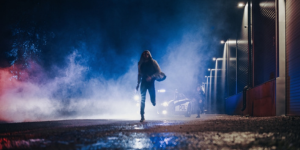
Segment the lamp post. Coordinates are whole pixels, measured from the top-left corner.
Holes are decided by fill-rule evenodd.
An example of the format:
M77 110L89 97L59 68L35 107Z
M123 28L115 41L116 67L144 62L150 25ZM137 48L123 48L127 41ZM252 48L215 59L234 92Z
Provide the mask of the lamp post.
M230 39L225 42L224 43L224 40L222 44L226 44L224 45L223 60L226 60L226 62L223 66L225 67L221 69L225 69L227 71L223 73L225 74L223 75L227 74L227 76L229 76L228 71L227 72L229 65L230 61L236 61L235 68L235 94L237 94L237 64L238 66L237 58L237 40L230 40ZM231 54L229 46L233 44L234 44L236 48L235 49L235 57L231 57ZM228 79L227 82L229 82ZM221 82L226 82L224 81L223 81ZM241 5L243 4L242 2ZM229 92L228 95L229 97ZM225 86L225 83L224 84Z
M205 89L206 93L205 91L205 96L206 102L205 100L206 108L206 109L210 107L207 106L209 105L208 100L209 93L208 88L209 86L208 81L210 77L211 79L211 76L205 76L206 80L206 85Z
M214 106L214 111L218 110L217 109L217 89L218 91L217 87L217 83L218 73L219 72L215 71L214 86L213 100ZM219 61L227 60L224 58L213 58L213 61L215 61L215 70L218 70L218 60ZM225 79L225 78L224 74L225 76L225 74L222 73L222 77L221 75L222 81ZM223 91L224 89L223 83L224 85L223 81L221 84L222 85L221 88ZM226 69L222 67L222 69L220 69L219 70L225 71L225 70ZM221 92L221 95L223 95L223 92ZM224 70L221 70L223 69L224 69Z
M210 84L209 89L209 97L208 108L211 113L211 85L212 79L210 78L214 77L212 75L212 71L217 71L222 69L210 69L209 67L208 71L210 71L210 75L209 78L210 76L209 86Z
M229 96L232 94L237 94L237 56L237 40L231 40L229 39L225 41L227 42L223 42L224 46L223 59L222 69L224 69L224 71L222 71L222 90L223 88L222 94L224 97ZM230 65L231 61L235 61L236 62L235 67L235 82L234 87L235 85L235 89L234 93L229 90L230 89L232 89L233 83L232 85L232 80L231 80L227 77L232 76L231 72L232 74L233 69L228 67L232 66L234 65ZM235 57L231 55L231 44L234 44L235 46ZM225 108L225 98L222 102L222 108Z

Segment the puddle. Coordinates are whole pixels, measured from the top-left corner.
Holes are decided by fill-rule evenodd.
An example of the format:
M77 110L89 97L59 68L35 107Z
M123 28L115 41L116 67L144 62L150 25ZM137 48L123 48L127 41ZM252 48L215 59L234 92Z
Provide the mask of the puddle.
M89 134L88 136L80 136L80 140L73 141L73 138L67 138L70 140L59 140L56 138L51 137L51 142L47 139L34 138L26 140L19 140L4 138L0 138L0 149L34 149L45 148L53 146L61 147L84 150L91 149L170 149L174 148L177 149L243 149L278 148L278 142L284 144L287 138L286 136L282 136L278 133L242 132L218 132L214 131L198 132L169 132L155 133L147 131L143 132L142 129L148 127L144 124L138 124L130 126L136 130L113 132L109 133L105 136L91 136L95 133L91 133L86 130ZM148 126L158 125L159 124L152 124ZM71 137L69 135L65 137Z
M6 138L0 138L0 149L13 149L11 148L15 149L18 148L20 149L36 147L45 147L52 142L42 139L37 139L21 140L10 140Z
M140 133L134 133L120 134L119 132L118 136L114 137L108 137L100 139L97 142L87 146L81 147L77 147L82 150L91 149L112 148L116 148L135 149L156 148L160 148L173 147L177 145L176 140L178 138L173 135L175 134L167 133L158 134Z
M130 133L119 133L114 135L116 136L101 138L95 143L89 145L77 147L77 148L82 150L91 149L111 148L114 149L154 149L175 148L179 148L196 149L200 148L206 149L210 149L229 148L227 149L235 148L239 149L250 148L265 148L255 144L255 141L260 140L270 140L272 141L271 137L273 137L275 133L265 133L243 132L231 132L227 133L217 132L207 132L185 133L175 133L171 132L163 133L140 133L138 132L134 133Z
M141 130L145 129L143 125L134 125L134 129L137 130Z

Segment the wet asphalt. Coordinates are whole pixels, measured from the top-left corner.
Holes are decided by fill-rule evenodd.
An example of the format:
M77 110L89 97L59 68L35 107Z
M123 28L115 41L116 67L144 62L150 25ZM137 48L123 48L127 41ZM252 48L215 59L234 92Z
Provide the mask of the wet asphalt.
M300 117L281 116L271 117L250 117L221 115L203 114L200 119L193 115L189 118L182 116L174 116L167 118L159 118L156 120L147 120L141 124L138 120L69 120L38 122L14 123L0 123L0 149L62 149L60 150L71 149L85 150L92 149L300 149Z

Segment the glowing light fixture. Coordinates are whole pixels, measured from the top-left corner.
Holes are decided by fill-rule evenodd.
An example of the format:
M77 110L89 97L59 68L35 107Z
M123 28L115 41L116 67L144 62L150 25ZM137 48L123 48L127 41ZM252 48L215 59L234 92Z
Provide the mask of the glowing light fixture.
M207 76L204 77L207 78Z
M223 40L221 40L220 43L223 44L226 42Z
M165 109L163 112L162 110L162 114L165 114L163 115L167 114L167 112Z
M208 68L208 72L209 71L212 69Z
M166 107L169 105L167 104L169 103L165 102L161 104Z
M135 95L134 97L134 101L135 99L136 101L140 99L139 95Z
M217 58L213 57L213 61L217 60L215 59Z
M163 93L167 91L165 89L161 89L157 91L161 93Z
M240 8L245 6L245 4L243 3L238 3L238 7L240 7Z

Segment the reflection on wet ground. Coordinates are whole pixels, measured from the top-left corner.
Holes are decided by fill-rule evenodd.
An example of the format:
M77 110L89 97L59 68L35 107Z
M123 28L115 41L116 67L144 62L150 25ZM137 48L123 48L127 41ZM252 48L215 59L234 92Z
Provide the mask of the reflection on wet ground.
M176 137L174 133L165 133L157 134L159 133L154 134L144 133L134 133L126 134L120 133L117 135L113 135L110 137L103 138L98 140L97 143L93 144L89 146L81 147L78 149L92 149L109 148L113 148L111 147L118 148L135 149L154 148L158 148L175 147L178 143L177 139L179 138L177 137Z
M258 134L260 133L242 132L219 133L215 132L202 132L189 134L185 133L174 133L170 132L166 133L135 133L125 134L121 133L113 135L112 136L99 139L96 143L86 146L78 145L77 149L90 149L113 148L140 149L149 148L153 149L170 148L189 148L193 149L198 148L212 149L225 148L238 148L236 149L245 148L252 148L247 146L248 144L253 143L258 139L262 140L266 140L274 135L274 133L266 133ZM256 148L260 147L263 148L263 147L258 145ZM272 148L276 148L276 146L272 146Z
M76 126L76 123L69 126L54 125L46 128L30 129L26 129L14 131L8 128L10 124L0 124L0 127L6 128L9 132L0 131L0 149L77 149L81 150L94 149L169 149L259 149L300 149L300 119L296 117L261 117L261 118L219 115L209 115L197 120L192 118L183 120L176 120L148 121L144 123L140 123L137 121L116 121L108 123L101 122ZM82 124L79 119L77 124ZM19 124L21 129L22 124ZM18 129L16 126L14 129Z
M22 148L27 148L39 146L40 147L44 147L52 142L48 141L47 141L43 139L36 139L20 140L10 140L7 138L1 138L0 140L1 146L0 144L0 149Z

